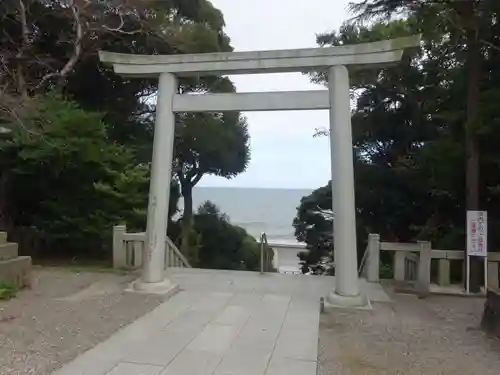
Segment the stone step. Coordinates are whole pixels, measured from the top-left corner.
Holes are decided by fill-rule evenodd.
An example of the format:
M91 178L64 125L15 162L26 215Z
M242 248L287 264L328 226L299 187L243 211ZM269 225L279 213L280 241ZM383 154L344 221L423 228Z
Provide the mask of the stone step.
M3 244L5 244L7 241L7 232L1 232L0 230L0 245Z
M31 257L27 256L22 256L7 260L0 261L0 282L5 282L12 283L18 286L19 288L31 286L31 272L32 264Z
M5 244L0 244L0 261L12 259L17 257L18 255L18 244L16 243L3 243Z

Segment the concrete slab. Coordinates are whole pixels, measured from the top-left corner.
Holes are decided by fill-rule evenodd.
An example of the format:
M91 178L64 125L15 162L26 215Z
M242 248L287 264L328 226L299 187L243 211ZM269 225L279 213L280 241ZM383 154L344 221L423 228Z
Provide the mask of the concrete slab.
M222 359L222 356L214 353L203 351L195 351L186 349L181 352L159 375L212 375Z
M255 348L259 348L267 351L270 353L273 351L276 344L276 341L280 331L280 327L275 326L277 325L268 324L267 327L263 327L263 324L256 324L254 320L250 320L233 343L232 347L239 350L245 350L249 351Z
M319 316L318 309L315 309L315 311L288 311L285 318L283 326L283 330L304 329L308 329L311 327L318 327L319 323Z
M226 355L222 362L213 375L264 375L271 357L271 352L265 348L254 347L252 348L244 348L244 349L236 347L231 349Z
M201 311L190 308L185 311L174 320L167 325L164 329L167 334L173 335L180 334L187 331L191 332L195 335L201 331L213 318L214 313L210 312Z
M295 298L291 300L288 312L304 312L315 313L317 312L319 308L319 304L316 298L314 297L308 298L304 297L299 299Z
M260 308L262 304L262 300L263 296L261 294L253 293L249 293L239 292L234 295L231 301L231 305L245 307L251 312L255 310Z
M230 326L215 324L208 324L199 334L187 347L188 350L200 350L222 355L228 351L231 345L236 338L239 332L238 328L234 326Z
M196 335L196 332L185 331L172 333L162 332L159 334L153 336L141 345L133 347L125 357L128 362L164 366L168 365Z
M179 269L168 269L168 278L185 290L194 291L223 292L253 294L276 294L294 296L300 296L300 300L316 301L319 310L319 298L327 296L335 287L335 277L289 275L276 273L270 273L262 275L256 272L250 272L219 270ZM391 300L379 283L368 283L365 279L360 279L361 292L373 302L390 302Z
M199 299L193 303L191 309L200 311L211 312L217 312L221 310L228 302L234 296L233 293L225 292L211 292L204 295Z
M128 363L120 363L105 375L158 375L162 370L162 366L144 365Z
M237 327L241 329L246 323L250 317L251 312L246 308L242 306L236 306L233 305L226 307L227 308L215 317L214 323L221 325L229 325Z
M275 359L273 358L267 371L264 375L316 375L317 369L317 362L299 360L295 359L285 358L286 359L281 358Z
M118 332L107 340L103 342L81 355L71 362L52 374L54 375L101 375L105 374L120 362L134 348L140 348L148 341L150 337L169 324L175 318L188 309L190 305L195 299L199 298L199 294L185 292L177 295L148 314Z
M334 278L330 277L298 276L271 274L260 276L259 273L184 269L169 272L168 278L181 287L181 291L156 309L120 331L104 342L80 356L53 375L211 375L315 375L318 345L319 299L331 290ZM377 286L362 283L362 287L378 299L388 300Z

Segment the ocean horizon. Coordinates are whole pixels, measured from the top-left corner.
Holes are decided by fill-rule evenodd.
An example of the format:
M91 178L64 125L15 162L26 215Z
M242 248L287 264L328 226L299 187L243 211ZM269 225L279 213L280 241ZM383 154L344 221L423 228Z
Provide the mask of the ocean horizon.
M297 242L294 234L293 221L296 215L296 210L300 203L301 198L311 193L314 189L260 188L236 187L195 187L193 191L193 208L196 212L198 207L206 201L211 201L224 213L228 216L231 223L243 228L256 239L260 238L261 233L265 232L269 242L277 242L285 244L296 244ZM182 198L179 207L183 208Z

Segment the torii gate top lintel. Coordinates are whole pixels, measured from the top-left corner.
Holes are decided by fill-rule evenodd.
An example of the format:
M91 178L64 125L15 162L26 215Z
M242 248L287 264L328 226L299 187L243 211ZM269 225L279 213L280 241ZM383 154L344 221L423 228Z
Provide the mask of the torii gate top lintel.
M321 70L337 65L348 66L352 69L365 68L369 65L376 67L392 65L400 61L405 49L418 47L420 43L420 35L369 43L322 48L263 51L164 55L146 55L124 54L103 51L99 52L100 61L114 66L115 73L126 76L157 76L162 73L170 73L180 76L190 76L204 74L230 75L239 74L290 72L300 72L306 70Z

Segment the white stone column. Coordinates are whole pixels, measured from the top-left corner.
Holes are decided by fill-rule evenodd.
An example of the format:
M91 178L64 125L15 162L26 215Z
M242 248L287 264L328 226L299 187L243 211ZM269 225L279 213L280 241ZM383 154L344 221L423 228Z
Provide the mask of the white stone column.
M143 270L141 280L134 285L136 290L145 292L158 293L167 293L175 288L165 276L166 234L168 217L174 138L175 120L173 109L173 98L177 91L177 81L174 75L167 73L162 73L159 78L158 95L157 100L151 172L145 248L143 256Z
M368 241L368 247L367 282L374 282L378 283L380 278L380 236L377 234L369 234Z
M330 132L332 179L332 193L334 217L334 251L335 273L335 288L327 298L327 302L333 305L352 306L361 306L368 302L360 294L358 271L354 186L353 153L349 88L349 74L346 66L332 66L328 72L328 84L330 99Z

